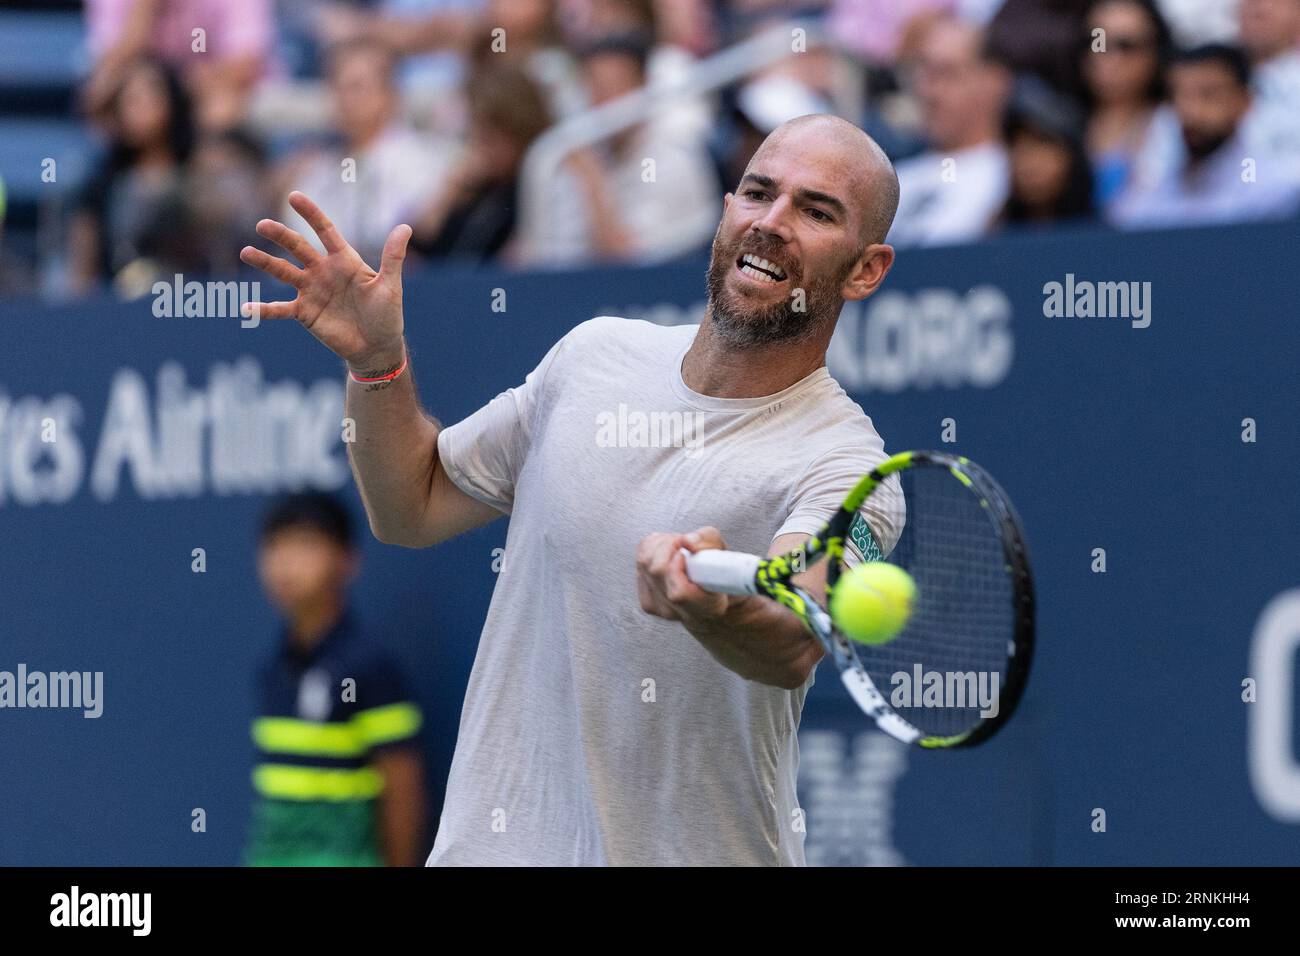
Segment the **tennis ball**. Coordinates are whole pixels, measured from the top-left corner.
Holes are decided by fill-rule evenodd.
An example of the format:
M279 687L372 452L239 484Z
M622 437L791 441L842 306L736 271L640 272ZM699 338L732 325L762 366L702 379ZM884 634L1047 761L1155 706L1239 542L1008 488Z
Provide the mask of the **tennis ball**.
M874 645L883 644L893 639L903 628L909 619L917 591L914 579L903 569L887 562L876 561L858 564L842 574L833 589L829 608L833 622L839 630L854 641Z

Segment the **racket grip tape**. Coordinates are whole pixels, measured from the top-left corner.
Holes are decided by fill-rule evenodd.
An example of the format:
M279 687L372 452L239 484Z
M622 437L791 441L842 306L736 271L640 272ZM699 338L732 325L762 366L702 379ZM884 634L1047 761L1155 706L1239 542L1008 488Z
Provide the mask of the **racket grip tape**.
M756 577L760 559L757 555L734 551L708 549L694 553L681 549L685 557L687 574L691 581L706 590L721 593L739 595L750 595L758 593Z

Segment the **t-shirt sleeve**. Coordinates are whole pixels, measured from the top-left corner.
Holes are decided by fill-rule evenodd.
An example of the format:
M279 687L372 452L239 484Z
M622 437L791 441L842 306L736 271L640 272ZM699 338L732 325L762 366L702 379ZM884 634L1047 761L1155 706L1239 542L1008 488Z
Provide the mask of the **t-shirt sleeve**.
M375 652L367 662L357 686L357 710L351 720L367 750L372 752L387 747L408 746L416 742L422 723L421 709L411 698L398 666L387 654Z
M797 483L791 496L788 516L774 537L795 533L811 535L819 531L839 507L847 493L862 476L886 459L883 443L877 439L831 450L813 462ZM906 517L905 504L897 475L893 475L865 501L850 527L846 547L846 563L854 564L861 560L882 560L892 551L902 532Z
M511 513L516 485L529 451L539 414L545 406L548 372L567 342L567 335L554 345L522 385L506 390L464 420L441 431L437 443L439 458L449 477L466 494L507 514Z

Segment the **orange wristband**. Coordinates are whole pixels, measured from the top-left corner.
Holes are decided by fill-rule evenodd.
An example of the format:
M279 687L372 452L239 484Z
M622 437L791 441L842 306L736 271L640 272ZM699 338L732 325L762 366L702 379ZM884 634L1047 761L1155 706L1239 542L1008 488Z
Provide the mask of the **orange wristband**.
M402 363L392 372L382 376L374 377L363 377L357 376L349 367L348 372L351 379L360 384L369 384L390 382L395 379L403 373L407 367L409 360L409 354L405 354Z

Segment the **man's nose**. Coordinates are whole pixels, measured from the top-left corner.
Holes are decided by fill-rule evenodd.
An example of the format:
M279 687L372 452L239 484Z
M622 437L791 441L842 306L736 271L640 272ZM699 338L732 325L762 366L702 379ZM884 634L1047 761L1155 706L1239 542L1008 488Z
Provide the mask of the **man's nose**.
M784 195L774 200L763 215L753 222L751 228L767 233L784 242L789 241L791 237L791 225L794 212L793 205L790 199Z

